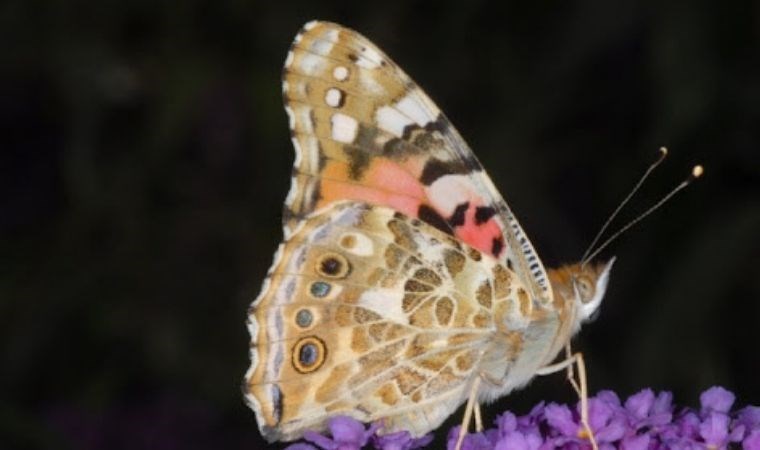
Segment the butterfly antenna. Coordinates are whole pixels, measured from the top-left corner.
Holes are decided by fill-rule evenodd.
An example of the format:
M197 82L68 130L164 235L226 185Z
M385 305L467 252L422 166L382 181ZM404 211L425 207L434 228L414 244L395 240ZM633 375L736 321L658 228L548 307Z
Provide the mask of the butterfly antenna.
M698 178L705 172L701 165L694 166L690 175L683 181L666 195L644 212L621 228L605 241L592 253L583 259L581 264L584 265L590 261L619 236L636 224L648 216L664 204L677 193L686 187L693 181Z
M656 161L651 164L638 181L630 192L607 219L583 255L581 259L583 265L592 258L587 257L592 251L597 242L599 241L609 226L621 210L636 193L653 170L664 160L668 153L667 147L660 147L659 151L660 153Z

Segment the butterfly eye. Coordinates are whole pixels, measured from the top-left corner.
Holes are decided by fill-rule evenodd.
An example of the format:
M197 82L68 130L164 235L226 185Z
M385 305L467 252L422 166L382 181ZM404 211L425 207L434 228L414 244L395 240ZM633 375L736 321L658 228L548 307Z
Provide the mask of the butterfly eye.
M578 290L580 294L581 300L586 303L593 299L594 295L594 287L591 282L587 277L579 277L576 281L576 285Z
M301 373L310 373L320 368L325 361L326 351L324 342L316 337L312 336L301 339L293 348L292 360L294 368Z
M348 275L350 268L348 260L342 255L335 253L330 253L319 257L316 267L316 271L320 274L328 278L343 278Z

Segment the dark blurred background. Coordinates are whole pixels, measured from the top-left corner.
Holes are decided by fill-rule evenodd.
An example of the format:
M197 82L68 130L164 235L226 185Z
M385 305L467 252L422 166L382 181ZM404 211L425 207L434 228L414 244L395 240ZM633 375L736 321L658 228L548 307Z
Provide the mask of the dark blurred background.
M4 448L217 448L262 448L253 414L241 400L240 384L249 362L245 311L256 294L281 235L280 209L288 188L293 155L281 99L280 71L291 40L305 21L315 18L337 21L364 33L388 53L435 99L469 142L516 213L548 266L575 260L663 144L672 154L622 216L629 219L683 179L696 162L706 166L705 176L604 254L619 256L599 320L583 329L574 346L586 353L592 392L609 387L625 397L645 387L672 390L680 404L697 405L699 392L716 383L737 392L739 404L760 404L760 232L760 6L756 1L610 2L604 0L528 2L442 1L418 2L210 1L11 1L0 4L0 387L0 445ZM508 407L524 414L537 401L575 401L562 375L548 377L486 409L488 419Z

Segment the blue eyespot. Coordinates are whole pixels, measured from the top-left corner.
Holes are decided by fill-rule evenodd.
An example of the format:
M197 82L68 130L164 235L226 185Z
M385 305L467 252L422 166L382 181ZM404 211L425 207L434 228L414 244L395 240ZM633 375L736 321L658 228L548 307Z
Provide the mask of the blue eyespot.
M294 346L292 356L292 363L295 370L301 373L310 373L319 369L324 363L326 359L327 351L324 341L314 335L300 339Z
M296 317L296 321L297 325L303 328L310 326L313 320L313 316L310 310L306 309L302 309L297 312Z
M314 365L318 359L319 355L319 351L316 345L312 343L307 343L300 348L299 355L299 361L303 366L308 367Z
M328 283L320 281L312 283L310 288L311 294L315 297L320 298L324 297L328 295L331 289L331 285Z

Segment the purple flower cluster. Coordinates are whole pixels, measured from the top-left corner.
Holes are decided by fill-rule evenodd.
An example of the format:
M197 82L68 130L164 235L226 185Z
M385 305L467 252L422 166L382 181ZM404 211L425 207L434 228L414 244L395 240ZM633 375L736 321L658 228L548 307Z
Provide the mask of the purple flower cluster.
M672 394L668 392L655 393L649 388L631 396L623 403L613 391L603 391L589 399L589 423L600 450L648 450L671 449L675 450L722 449L741 444L745 450L760 450L760 407L749 406L732 413L731 408L736 398L732 393L720 387L713 387L702 393L700 399L701 407L698 411L686 408L677 411L672 403ZM495 428L466 436L463 448L469 450L512 449L516 450L583 449L591 448L590 442L583 436L584 428L580 420L580 405L573 409L563 404L538 405L527 415L518 418L508 411L497 418ZM450 431L448 441L450 449L454 447L459 430L457 426Z
M318 449L329 450L357 450L362 448L371 441L375 449L388 450L410 450L424 447L432 441L434 435L430 434L420 438L412 438L408 431L403 431L382 435L376 433L380 427L380 423L374 423L366 430L363 424L349 417L343 416L338 416L331 419L328 425L332 439L315 432L307 431L304 435L304 439L317 445L315 448L312 444L298 443L288 446L285 450L314 450Z
M588 400L589 422L600 450L620 449L625 450L681 450L741 448L745 450L760 450L760 407L750 406L731 412L735 398L734 394L720 387L712 387L700 395L701 409L677 408L672 404L672 394L668 392L655 393L650 389L642 390L622 402L614 392L604 390ZM497 417L494 428L466 435L462 446L463 450L547 450L556 449L579 450L592 449L580 420L580 404L574 408L564 405L541 402L526 415L518 417L508 411ZM303 438L312 444L300 443L291 445L285 450L349 450L360 449L371 443L372 448L386 450L409 450L423 447L432 441L432 435L414 439L405 431L378 436L379 424L373 424L367 429L359 421L346 417L335 417L328 423L332 438L308 431ZM461 427L457 426L449 431L447 449L453 450Z

